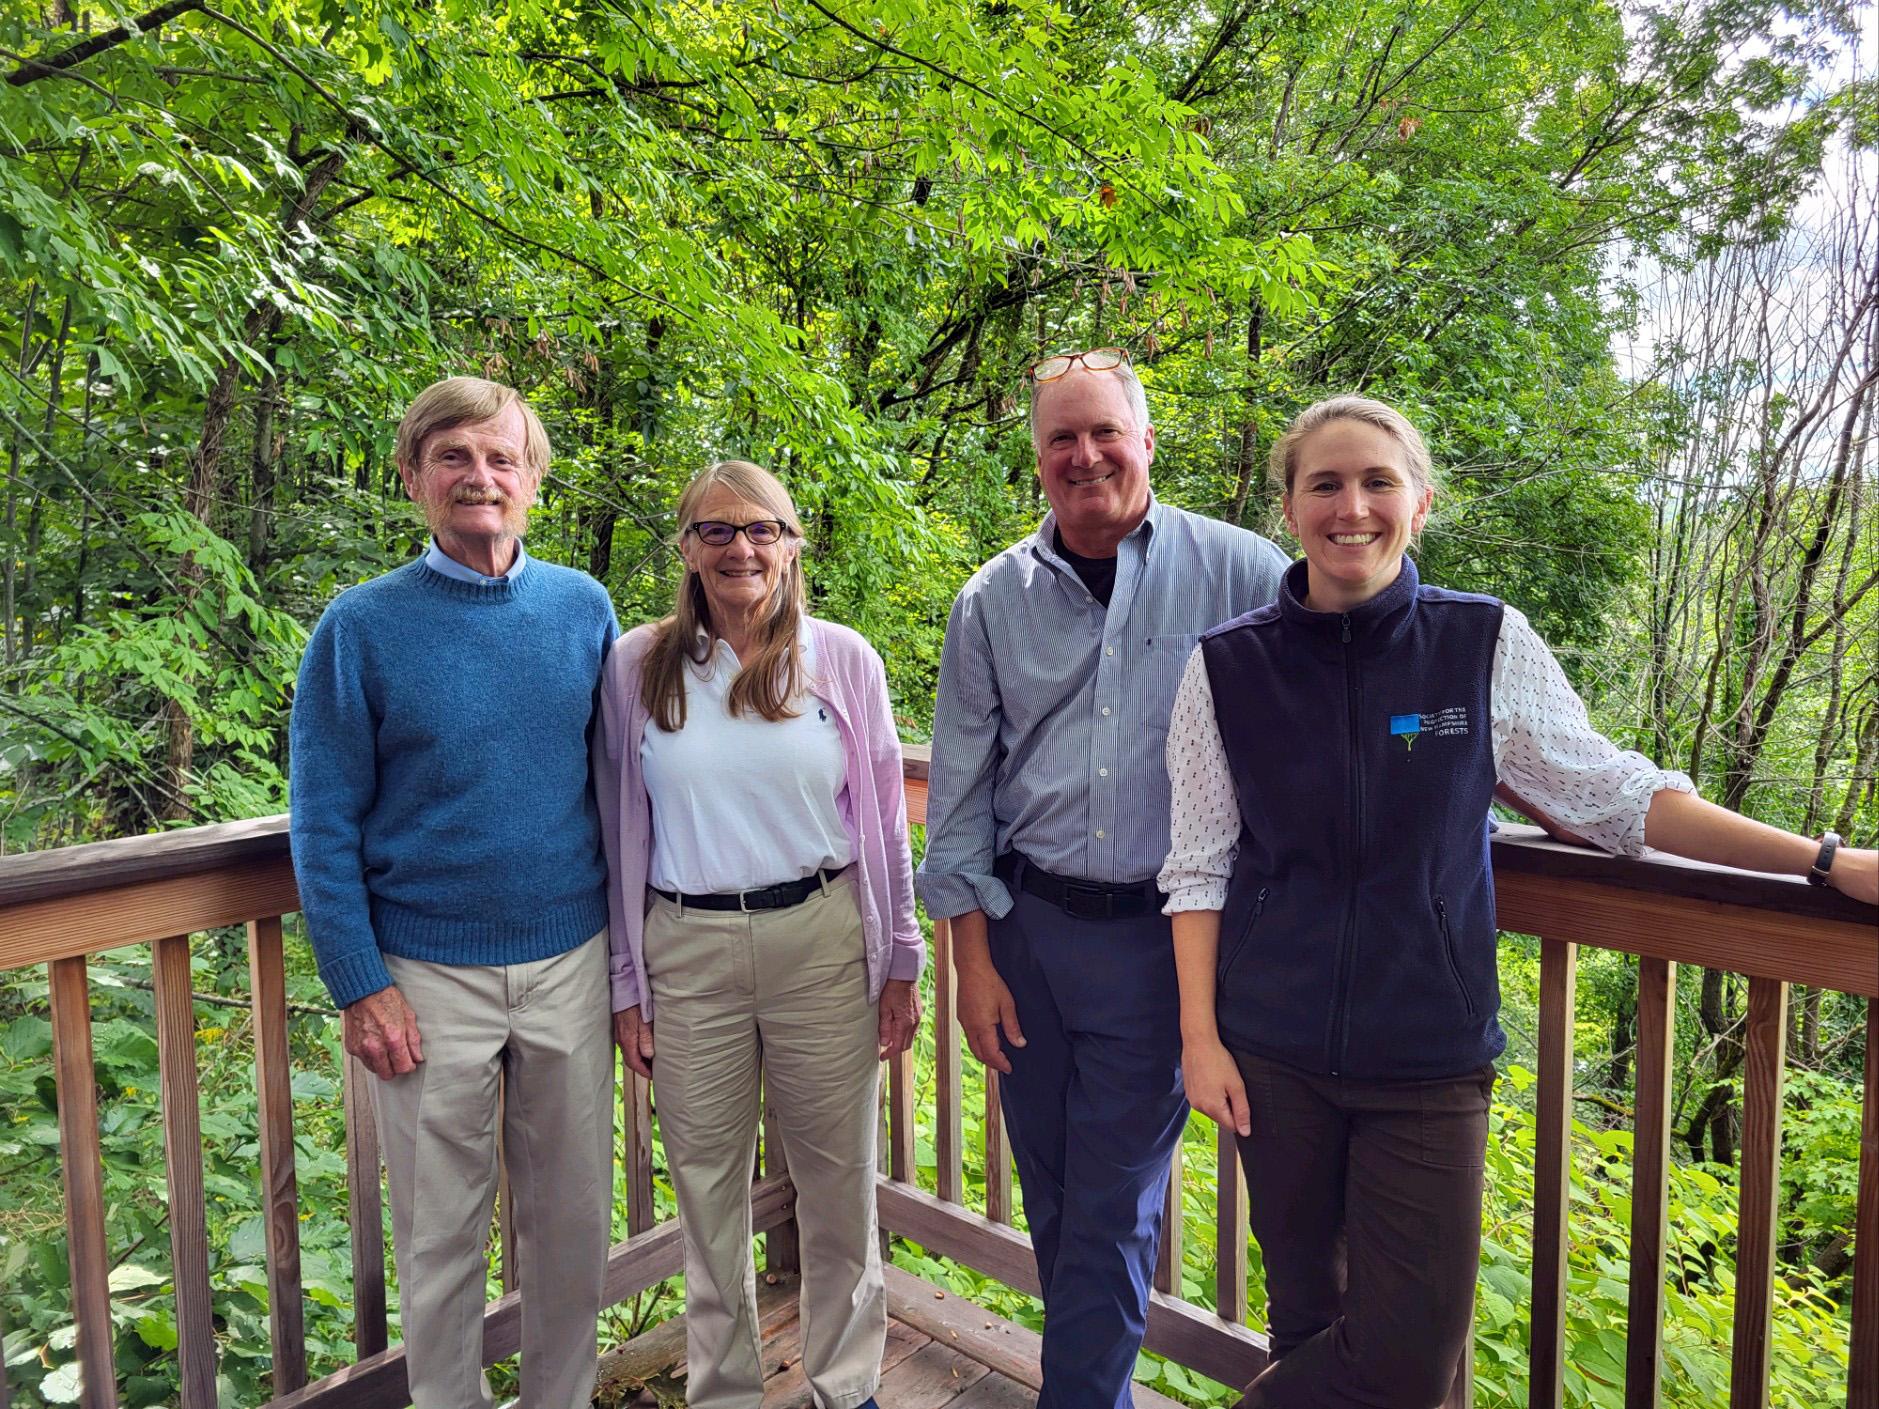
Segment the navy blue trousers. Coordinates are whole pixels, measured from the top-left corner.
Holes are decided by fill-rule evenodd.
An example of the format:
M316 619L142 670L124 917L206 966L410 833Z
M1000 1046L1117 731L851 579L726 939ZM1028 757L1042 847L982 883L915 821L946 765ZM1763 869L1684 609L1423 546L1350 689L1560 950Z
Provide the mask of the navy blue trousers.
M1189 1113L1181 1082L1178 995L1169 919L1158 914L1120 920L1082 921L1013 886L1014 909L989 927L991 957L1014 999L1026 1047L1003 1046L1013 1071L999 1086L1045 1302L1040 1409L1132 1409L1131 1378L1141 1339L1161 1228L1170 1158Z

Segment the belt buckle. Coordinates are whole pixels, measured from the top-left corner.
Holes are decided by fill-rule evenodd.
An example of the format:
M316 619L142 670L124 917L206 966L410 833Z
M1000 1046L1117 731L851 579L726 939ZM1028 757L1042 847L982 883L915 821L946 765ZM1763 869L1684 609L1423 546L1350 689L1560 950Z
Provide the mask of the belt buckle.
M1103 920L1113 918L1113 896L1104 888L1077 881L1067 881L1064 886L1063 909L1069 917L1087 920Z
M757 906L753 907L750 903L750 896L762 894L761 889L751 891L740 891L738 895L740 912L748 914L756 912L766 907Z

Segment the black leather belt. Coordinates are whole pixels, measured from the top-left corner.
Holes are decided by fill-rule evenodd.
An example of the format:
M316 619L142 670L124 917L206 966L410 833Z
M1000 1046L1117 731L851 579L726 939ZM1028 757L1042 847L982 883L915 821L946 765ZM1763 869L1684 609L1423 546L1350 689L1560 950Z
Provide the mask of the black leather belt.
M682 894L648 886L657 895L684 906L709 910L753 912L795 907L822 890L825 883L834 881L844 874L847 868L839 870L822 870L800 880L734 893Z
M1014 878L1021 889L1056 906L1074 919L1101 920L1134 917L1157 912L1166 898L1153 879L1123 885L1057 876L1042 869L1014 853L999 857L994 872L1009 883Z

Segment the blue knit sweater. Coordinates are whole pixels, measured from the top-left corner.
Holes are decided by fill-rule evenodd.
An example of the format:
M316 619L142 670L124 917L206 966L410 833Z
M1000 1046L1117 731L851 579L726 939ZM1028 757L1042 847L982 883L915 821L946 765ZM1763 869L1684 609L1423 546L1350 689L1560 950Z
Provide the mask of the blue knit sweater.
M419 560L341 594L323 614L303 658L291 720L291 842L306 924L322 978L341 1008L391 984L382 954L454 964L508 964L553 957L594 935L607 923L606 874L589 774L589 741L602 665L618 629L607 592L586 574L533 560L512 579L489 586L452 581Z

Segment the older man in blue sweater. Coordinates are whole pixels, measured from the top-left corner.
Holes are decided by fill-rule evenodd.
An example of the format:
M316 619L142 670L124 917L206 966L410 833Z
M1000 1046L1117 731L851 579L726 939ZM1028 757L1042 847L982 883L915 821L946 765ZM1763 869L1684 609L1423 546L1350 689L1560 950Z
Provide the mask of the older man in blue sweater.
M515 1206L522 1308L522 1404L528 1409L586 1409L597 1365L594 1334L609 1241L612 1084L604 864L587 760L600 669L618 629L607 592L587 575L527 558L520 540L551 451L539 419L511 388L462 376L434 384L415 399L399 427L396 458L408 494L423 509L434 538L424 557L343 593L323 614L303 660L291 722L292 846L307 927L321 975L343 1013L345 1046L378 1076L376 1107L390 1190L411 1398L415 1409L472 1409L492 1402L481 1364L487 1233L496 1179L497 1085L507 1083L501 1122Z

